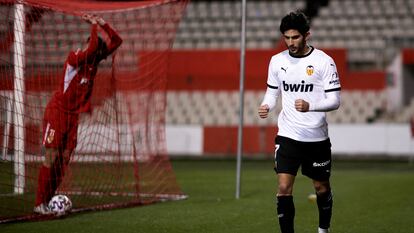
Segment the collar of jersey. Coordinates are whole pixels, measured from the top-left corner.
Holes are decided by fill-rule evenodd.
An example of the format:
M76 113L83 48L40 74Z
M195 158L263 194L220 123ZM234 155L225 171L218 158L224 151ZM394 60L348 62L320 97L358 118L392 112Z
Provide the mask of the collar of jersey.
M297 58L301 58L309 56L314 50L314 47L313 46L309 46L311 49L309 52L303 55L294 55L289 52L289 55L292 57Z

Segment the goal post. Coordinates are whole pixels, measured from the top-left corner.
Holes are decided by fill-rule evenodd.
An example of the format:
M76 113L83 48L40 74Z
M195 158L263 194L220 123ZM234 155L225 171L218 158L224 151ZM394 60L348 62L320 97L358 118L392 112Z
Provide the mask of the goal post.
M25 43L24 39L25 33L24 5L18 2L15 4L14 15L14 31L13 29L14 36L13 51L14 83L14 96L13 100L14 109L13 107L14 131L15 132L14 139L14 173L15 177L14 186L14 194L23 194L25 185L25 173L24 146L25 142L24 123L24 104L23 95L25 91L24 74L24 67L25 63L24 59L25 53Z
M0 0L0 139L2 155L0 165L0 223L17 220L38 218L33 212L40 168L44 159L44 149L42 145L43 121L46 106L58 88L63 77L65 60L69 52L85 48L92 27L80 17L85 13L101 16L122 37L123 43L115 52L100 63L94 81L88 111L80 113L77 131L77 144L56 194L65 194L72 200L74 211L94 210L152 203L161 201L182 199L186 197L179 187L166 150L165 123L167 70L170 52L178 26L188 1L169 0L149 1L125 1L117 3L113 1L46 0L34 1ZM105 42L110 40L102 27L98 27L98 33Z

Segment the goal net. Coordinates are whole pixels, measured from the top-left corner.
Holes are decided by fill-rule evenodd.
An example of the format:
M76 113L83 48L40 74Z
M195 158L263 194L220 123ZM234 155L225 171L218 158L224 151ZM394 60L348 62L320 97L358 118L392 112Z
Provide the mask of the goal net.
M92 210L106 208L113 208L186 198L178 185L166 152L165 131L166 87L168 57L178 25L186 5L187 1L127 1L123 2L107 1L56 0L26 1L0 0L0 143L1 147L0 170L0 222L34 218L33 210L38 182L39 169L44 161L43 134L43 119L46 106L59 86L65 71L64 64L69 52L85 48L92 27L80 17L85 13L101 16L122 37L123 43L116 51L100 63L95 77L88 111L79 114L77 134L77 144L56 194L66 194L72 201L74 211ZM99 26L98 33L105 41L110 40Z

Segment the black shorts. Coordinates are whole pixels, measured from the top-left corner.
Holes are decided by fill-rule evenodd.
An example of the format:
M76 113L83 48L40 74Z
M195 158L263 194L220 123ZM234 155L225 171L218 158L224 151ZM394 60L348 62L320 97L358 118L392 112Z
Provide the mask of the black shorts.
M315 142L304 142L298 141L282 136L277 136L275 140L276 147L275 152L275 171L278 173L287 173L296 176L300 165L302 174L314 180L321 181L325 181L329 180L331 172L331 144L329 138L323 141Z

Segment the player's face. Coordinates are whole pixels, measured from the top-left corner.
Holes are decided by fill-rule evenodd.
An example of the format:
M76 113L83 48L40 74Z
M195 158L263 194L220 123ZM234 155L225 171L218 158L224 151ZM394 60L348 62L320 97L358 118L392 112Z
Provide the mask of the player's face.
M291 29L284 32L283 37L286 45L292 55L298 55L296 56L304 55L307 51L307 49L306 42L309 35L309 32L304 35L303 35L298 31L294 29Z

